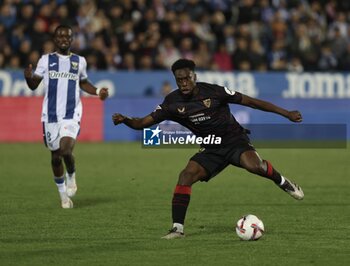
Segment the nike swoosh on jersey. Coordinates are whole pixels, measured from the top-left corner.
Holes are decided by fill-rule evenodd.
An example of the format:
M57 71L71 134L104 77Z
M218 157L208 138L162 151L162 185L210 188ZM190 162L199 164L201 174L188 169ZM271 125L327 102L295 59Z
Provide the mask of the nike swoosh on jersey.
M50 67L52 67L56 65L58 63L54 63L50 64Z

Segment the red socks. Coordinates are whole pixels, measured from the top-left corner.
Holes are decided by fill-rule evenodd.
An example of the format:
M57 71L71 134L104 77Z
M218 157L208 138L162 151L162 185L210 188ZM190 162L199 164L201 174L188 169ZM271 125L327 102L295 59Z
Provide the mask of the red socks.
M172 201L172 213L173 223L177 223L184 224L185 217L188 205L189 205L191 192L191 186L187 186L177 185L175 189Z

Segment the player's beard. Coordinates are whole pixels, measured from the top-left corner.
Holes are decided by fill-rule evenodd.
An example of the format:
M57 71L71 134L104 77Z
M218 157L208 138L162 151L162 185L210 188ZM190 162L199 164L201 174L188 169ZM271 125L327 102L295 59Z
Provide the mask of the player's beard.
M65 55L68 55L70 51L70 44L69 43L62 45L63 44L57 45L57 49L58 53Z
M192 89L187 89L185 93L184 92L184 91L180 89L181 93L184 97L189 98L193 96L197 91L198 90L197 87L193 87Z

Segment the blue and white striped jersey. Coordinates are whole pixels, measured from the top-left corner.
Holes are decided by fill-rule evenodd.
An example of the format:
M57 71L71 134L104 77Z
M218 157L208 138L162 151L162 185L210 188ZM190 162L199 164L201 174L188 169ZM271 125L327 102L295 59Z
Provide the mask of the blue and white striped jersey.
M79 122L82 116L82 106L80 98L80 90L79 81L82 80L87 79L87 75L86 68L87 64L84 57L74 54L67 55L67 56L56 53L44 54L40 59L34 74L43 78L45 90L45 95L42 108L42 114L41 121L51 123L60 121L63 119L73 119Z

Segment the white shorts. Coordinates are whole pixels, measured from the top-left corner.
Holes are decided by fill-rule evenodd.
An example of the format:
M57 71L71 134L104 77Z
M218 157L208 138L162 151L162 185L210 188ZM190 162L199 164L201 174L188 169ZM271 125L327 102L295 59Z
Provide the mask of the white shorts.
M76 139L78 135L80 130L80 123L74 120L62 120L62 121L55 123L49 123L43 122L43 134L45 145L52 151L58 150L60 147L60 141L62 137L70 137L74 139Z

